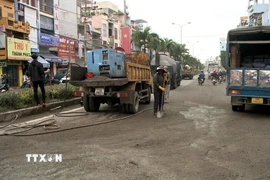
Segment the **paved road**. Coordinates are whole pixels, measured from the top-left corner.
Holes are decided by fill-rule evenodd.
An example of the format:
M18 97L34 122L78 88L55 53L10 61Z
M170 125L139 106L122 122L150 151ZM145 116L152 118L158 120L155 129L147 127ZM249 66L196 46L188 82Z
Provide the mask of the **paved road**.
M231 112L230 99L225 94L225 83L214 86L207 80L203 86L198 86L195 77L194 80L184 80L179 88L171 92L170 102L165 106L166 116L162 119L155 118L152 111L148 111L133 117L114 123L45 135L25 137L13 137L9 136L1 137L0 144L0 179L110 179L129 179L133 180L150 179L167 179L172 180L187 179L211 179L215 180L226 179L270 179L270 156L269 152L270 146L270 122L268 109L263 107L248 107L246 112ZM117 113L117 107L111 110L106 106L98 113L94 113L81 117L54 117L61 128L66 128L123 117L125 115ZM62 162L27 162L26 154L62 154ZM18 120L18 123L28 120L40 121L39 117L47 119L50 113ZM29 133L49 131L38 127ZM82 108L78 105L71 108L75 111L83 112ZM148 108L152 105L141 105L141 110Z

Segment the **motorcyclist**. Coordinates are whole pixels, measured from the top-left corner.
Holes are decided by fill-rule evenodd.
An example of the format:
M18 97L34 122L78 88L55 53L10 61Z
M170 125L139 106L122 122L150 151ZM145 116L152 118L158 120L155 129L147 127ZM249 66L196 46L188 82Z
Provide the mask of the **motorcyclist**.
M216 71L217 70L214 70L211 76L213 81L214 79L217 80L218 75Z
M199 75L198 80L199 82L201 78L202 80L203 78L203 84L205 80L205 75L203 70L202 69Z
M223 74L221 70L220 70L218 74L218 79L222 79L221 80L223 79Z

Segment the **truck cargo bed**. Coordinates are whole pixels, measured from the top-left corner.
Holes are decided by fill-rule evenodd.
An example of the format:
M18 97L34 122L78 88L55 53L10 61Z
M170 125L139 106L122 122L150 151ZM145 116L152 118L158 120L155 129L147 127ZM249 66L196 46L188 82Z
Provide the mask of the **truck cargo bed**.
M93 76L95 77L91 77L93 78L77 81L70 81L71 84L75 86L90 87L96 87L113 86L122 86L128 83L128 79L126 78L111 78L103 76Z

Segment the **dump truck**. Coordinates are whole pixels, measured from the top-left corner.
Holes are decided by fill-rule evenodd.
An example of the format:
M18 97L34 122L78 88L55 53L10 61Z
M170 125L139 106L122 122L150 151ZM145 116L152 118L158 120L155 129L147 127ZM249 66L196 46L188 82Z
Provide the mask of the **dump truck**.
M87 53L87 67L71 66L71 75L70 82L72 85L80 87L80 91L83 98L83 103L84 109L88 112L98 112L101 104L106 104L113 106L116 104L120 104L122 112L134 114L138 112L140 102L144 102L145 104L149 104L151 100L151 95L153 88L153 79L150 66L149 57L143 53L126 54L124 51L112 49L95 49Z
M228 32L227 40L226 61L228 67L227 72L227 85L226 90L227 96L231 96L231 103L232 111L244 111L246 105L270 105L270 50L269 52L270 44L270 26L259 26L257 27L247 27L243 28L233 29Z
M183 68L182 75L182 79L189 78L189 79L193 79L194 73L194 68L188 65L185 65Z

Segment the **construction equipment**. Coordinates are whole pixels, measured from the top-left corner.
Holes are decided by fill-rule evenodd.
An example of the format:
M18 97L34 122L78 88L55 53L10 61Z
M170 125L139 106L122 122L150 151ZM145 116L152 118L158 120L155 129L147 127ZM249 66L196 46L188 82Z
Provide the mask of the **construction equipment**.
M153 78L151 72L149 60L148 56L142 52L137 53L127 54L123 51L112 49L96 49L87 53L87 67L83 67L71 66L71 75L70 82L72 85L80 87L81 96L83 96L83 103L84 109L88 112L94 112L99 111L100 105L105 103L111 106L113 106L120 103L122 112L134 114L138 112L140 101L148 104L150 103L153 84Z

